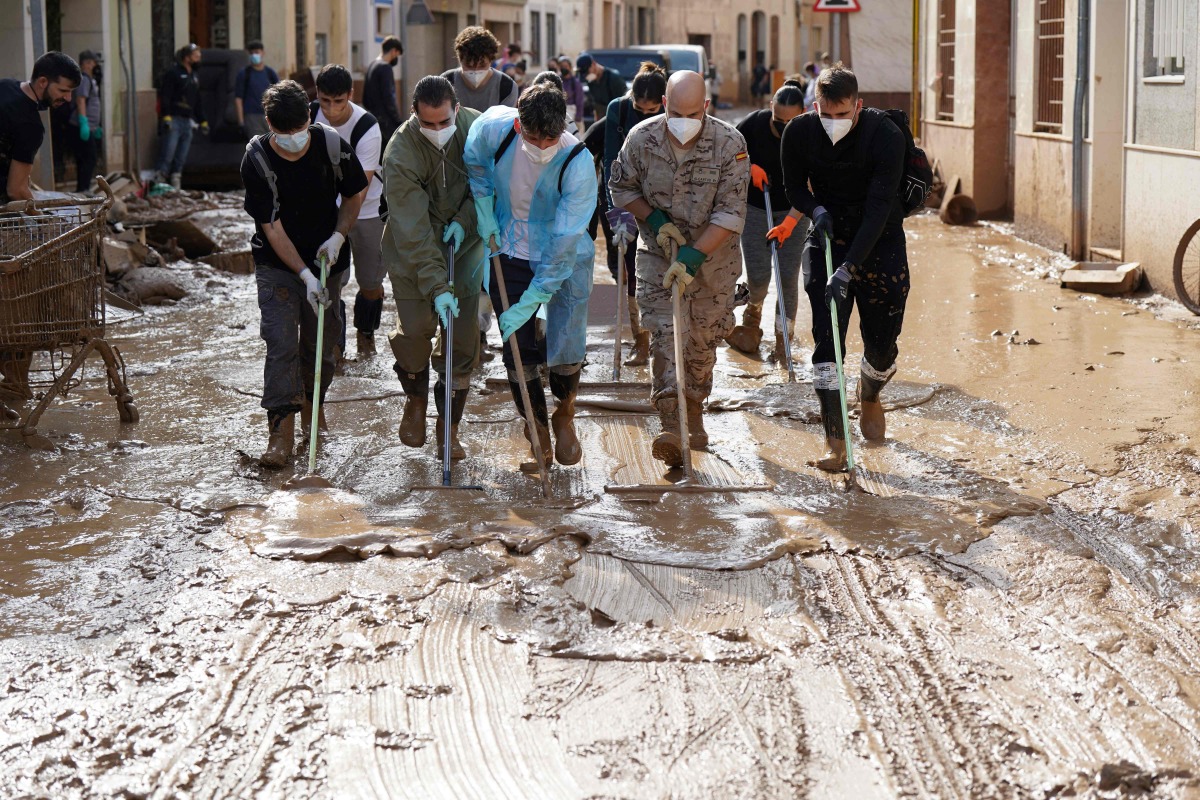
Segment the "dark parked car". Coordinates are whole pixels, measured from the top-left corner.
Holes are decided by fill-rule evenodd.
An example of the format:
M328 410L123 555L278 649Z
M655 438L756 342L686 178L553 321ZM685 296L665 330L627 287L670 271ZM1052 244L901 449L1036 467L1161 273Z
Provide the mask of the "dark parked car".
M596 49L585 51L579 55L588 55L604 67L615 70L629 85L643 62L649 61L661 65L670 73L671 65L669 52L662 50L622 48L620 49ZM589 95L589 101L585 106L584 120L586 126L594 122ZM589 87L585 81L585 94Z

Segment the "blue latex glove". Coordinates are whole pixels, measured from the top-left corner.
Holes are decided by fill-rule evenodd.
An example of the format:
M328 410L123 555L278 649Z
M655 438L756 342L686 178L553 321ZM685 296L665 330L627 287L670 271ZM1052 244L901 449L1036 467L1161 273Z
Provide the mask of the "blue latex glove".
M90 136L90 127L89 122L86 116L79 116L79 131L80 139L85 142L89 140Z
M500 244L499 239L500 230L494 212L494 196L489 196L475 198L474 202L477 216L477 230L486 248L491 252L492 248L490 241L494 236L497 248Z
M465 239L465 231L458 221L452 221L445 229L443 239L443 243L449 243L453 238L454 244L454 253L458 253Z
M499 318L499 323L502 339L507 341L510 336L530 320L540 305L550 300L551 294L530 287L524 291L519 301L501 314Z
M628 244L636 240L638 232L636 220L632 214L622 208L611 208L606 213L606 218L614 238L614 244L624 243Z
M451 291L444 291L436 296L433 301L434 307L445 327L449 326L450 317L457 319L459 315L459 306L457 300Z
M98 126L92 129L91 138L94 140L101 140L103 136L103 131L101 127Z

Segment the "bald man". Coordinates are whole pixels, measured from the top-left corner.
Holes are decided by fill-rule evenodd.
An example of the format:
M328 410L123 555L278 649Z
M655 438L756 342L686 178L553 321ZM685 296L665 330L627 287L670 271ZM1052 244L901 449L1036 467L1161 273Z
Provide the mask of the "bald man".
M653 455L671 467L683 465L676 392L677 370L673 350L672 286L677 280L683 289L684 388L691 449L703 449L709 444L702 417L703 405L712 389L717 344L734 328L733 295L742 267L739 242L745 219L750 165L743 136L732 126L706 114L709 104L702 75L689 71L678 71L669 79L664 100L665 114L642 122L630 131L618 157L612 164L609 185L614 205L623 207L637 218L641 236L635 264L643 326L651 331L652 373L652 400L662 421L662 432L653 442ZM671 260L671 244L679 246L676 258Z

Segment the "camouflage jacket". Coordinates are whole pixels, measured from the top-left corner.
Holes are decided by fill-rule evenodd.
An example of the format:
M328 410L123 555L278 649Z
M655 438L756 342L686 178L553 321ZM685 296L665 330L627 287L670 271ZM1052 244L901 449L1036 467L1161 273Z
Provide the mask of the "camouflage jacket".
M678 163L668 140L666 116L660 116L641 122L630 131L619 155L612 163L609 185L614 205L623 207L641 196L653 207L667 213L689 241L693 243L706 226L712 224L740 235L745 222L750 163L744 138L734 127L714 117L708 116L695 144ZM641 222L641 248L656 254L662 254L647 224ZM738 239L731 236L732 249L736 250Z

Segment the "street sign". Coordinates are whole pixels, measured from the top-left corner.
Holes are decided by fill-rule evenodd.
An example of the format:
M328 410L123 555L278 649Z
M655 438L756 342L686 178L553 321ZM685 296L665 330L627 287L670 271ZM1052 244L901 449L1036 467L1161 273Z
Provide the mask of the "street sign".
M813 8L813 12L837 12L844 13L861 11L861 6L859 0L818 0Z

